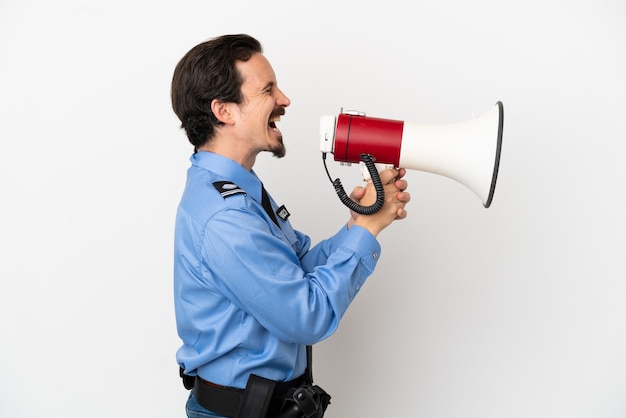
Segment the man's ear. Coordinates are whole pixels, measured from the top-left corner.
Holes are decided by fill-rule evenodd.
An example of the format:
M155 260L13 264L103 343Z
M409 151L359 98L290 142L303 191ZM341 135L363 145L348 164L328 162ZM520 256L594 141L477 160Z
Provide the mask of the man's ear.
M211 109L215 117L221 122L225 124L230 124L234 123L233 115L231 109L232 103L222 101L218 99L214 99L211 103Z

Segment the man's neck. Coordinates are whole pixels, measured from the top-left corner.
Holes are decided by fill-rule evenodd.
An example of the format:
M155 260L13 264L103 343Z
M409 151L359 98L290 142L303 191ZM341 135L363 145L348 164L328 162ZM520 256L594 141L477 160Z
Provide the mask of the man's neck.
M251 152L250 148L244 146L231 138L227 139L224 139L216 137L204 145L198 148L198 151L202 151L211 152L228 158L240 164L249 171L252 170L255 163L258 152Z

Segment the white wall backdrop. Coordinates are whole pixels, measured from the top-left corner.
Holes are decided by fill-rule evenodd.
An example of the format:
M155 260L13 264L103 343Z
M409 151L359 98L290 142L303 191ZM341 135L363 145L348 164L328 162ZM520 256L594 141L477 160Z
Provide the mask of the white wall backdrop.
M0 416L9 418L54 417L183 417L186 394L178 378L174 355L179 343L175 330L171 287L173 219L191 150L169 105L169 83L175 63L196 43L224 33L246 32L259 38L292 105L281 123L289 151L284 160L261 156L256 167L277 200L289 207L293 224L318 240L334 232L348 218L322 168L317 135L320 114L337 113L341 107L365 111L368 115L417 122L456 122L484 112L501 99L505 107L504 142L500 174L493 205L486 210L472 193L453 180L414 171L407 176L413 197L407 218L382 233L383 253L377 270L346 315L337 333L316 347L316 381L334 396L327 417L531 418L618 418L626 416L626 194L626 4L621 0L434 1L424 2L303 1L239 2L118 0L84 1L1 0L0 15ZM359 182L358 168L330 167L349 189Z

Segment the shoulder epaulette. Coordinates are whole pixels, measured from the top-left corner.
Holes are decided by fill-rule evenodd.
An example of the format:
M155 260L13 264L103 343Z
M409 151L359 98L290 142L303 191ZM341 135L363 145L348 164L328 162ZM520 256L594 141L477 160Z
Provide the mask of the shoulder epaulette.
M232 182L228 181L219 181L213 183L213 185L221 195L225 200L225 198L239 194L246 194L246 192L238 186Z

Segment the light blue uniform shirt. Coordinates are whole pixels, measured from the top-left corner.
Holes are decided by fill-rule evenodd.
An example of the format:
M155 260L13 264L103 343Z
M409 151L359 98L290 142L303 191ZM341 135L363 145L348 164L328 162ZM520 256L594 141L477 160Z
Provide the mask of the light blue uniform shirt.
M254 172L229 159L213 153L199 152L192 156L185 189L177 211L175 240L174 289L177 330L183 344L177 352L177 361L187 374L199 376L216 384L244 388L250 374L284 382L300 376L306 368L306 347L327 338L337 329L340 320L366 279L374 271L380 252L380 245L374 236L363 228L354 225L348 230L345 226L334 236L312 247L308 236L293 229L289 222L278 217L280 228L274 224L261 205L262 184ZM233 182L241 189L240 193L220 193L213 183L221 181Z

